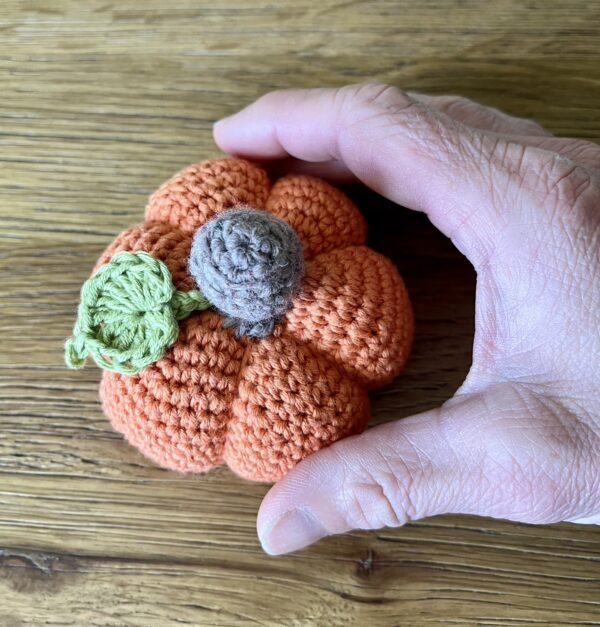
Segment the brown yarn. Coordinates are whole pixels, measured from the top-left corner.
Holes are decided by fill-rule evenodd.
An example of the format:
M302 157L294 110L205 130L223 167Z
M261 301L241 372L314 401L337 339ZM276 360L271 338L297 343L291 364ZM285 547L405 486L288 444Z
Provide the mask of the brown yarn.
M97 268L120 250L148 252L166 263L179 290L196 288L186 268L193 232L217 212L241 204L267 209L294 227L303 244L307 270L299 294L271 337L260 339L236 338L232 330L223 328L221 315L213 311L196 312L182 322L179 339L162 358L133 377L104 371L100 392L105 413L128 441L161 466L185 472L202 472L224 462L242 477L262 481L276 481L305 456L347 435L364 430L369 408L367 391L389 383L402 369L410 351L413 329L412 311L404 284L392 262L364 246L365 228L361 213L344 194L322 180L305 176L284 176L272 188L262 168L238 158L223 158L203 162L182 170L150 197L145 222L122 233L100 258Z

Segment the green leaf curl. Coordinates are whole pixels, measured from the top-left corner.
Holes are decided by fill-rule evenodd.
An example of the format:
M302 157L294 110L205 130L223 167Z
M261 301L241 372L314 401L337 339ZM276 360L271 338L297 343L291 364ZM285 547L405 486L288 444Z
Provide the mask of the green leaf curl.
M104 369L129 375L138 373L148 365L159 360L179 335L178 321L194 312L209 308L211 304L199 290L182 292L175 289L169 270L165 264L146 252L119 252L82 285L77 319L72 337L67 340L65 347L65 362L71 368L82 368L88 354Z

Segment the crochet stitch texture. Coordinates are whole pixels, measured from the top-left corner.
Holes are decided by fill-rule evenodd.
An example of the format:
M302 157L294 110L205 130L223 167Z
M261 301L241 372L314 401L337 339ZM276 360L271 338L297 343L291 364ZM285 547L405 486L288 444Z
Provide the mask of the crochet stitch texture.
M160 359L133 376L104 370L100 391L103 408L113 425L132 444L160 466L184 472L203 472L225 462L239 476L258 481L276 481L307 455L339 439L365 430L369 411L368 391L386 385L402 370L410 350L413 332L412 312L405 286L392 262L365 246L365 225L359 210L343 193L322 180L307 176L287 175L272 184L261 167L241 159L228 157L201 162L186 168L166 182L149 198L144 222L121 233L98 260L96 271L120 251L148 253L168 266L175 289L181 291L202 290L187 268L195 232L217 214L240 206L265 210L290 225L301 242L304 255L304 275L288 309L278 320L268 337L237 336L234 328L226 328L222 314L212 309L192 313L180 323L179 336Z
M168 268L163 262L144 252L129 252L123 251L113 256L110 262L102 266L82 287L78 316L73 335L65 344L65 361L70 368L82 368L88 353L93 356L97 364L104 368L126 374L135 374L151 363L158 360L179 335L178 321L187 317L192 311L206 309L212 305L199 290L181 292L174 289Z
M268 212L244 207L220 212L197 230L193 240L188 267L198 285L202 285L206 295L217 309L226 315L225 326L233 326L239 335L264 337L272 333L276 322L289 308L302 278L304 270L302 245L295 231L290 225Z

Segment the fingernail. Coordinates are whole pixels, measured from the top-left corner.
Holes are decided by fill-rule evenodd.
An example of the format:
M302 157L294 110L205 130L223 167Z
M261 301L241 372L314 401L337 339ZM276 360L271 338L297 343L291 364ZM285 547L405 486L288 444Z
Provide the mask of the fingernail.
M234 116L227 116L218 120L213 123L213 128L216 128L220 126L225 122Z
M294 551L313 543L327 535L327 531L309 514L301 510L296 509L288 512L281 517L260 540L264 550L271 555L277 555Z

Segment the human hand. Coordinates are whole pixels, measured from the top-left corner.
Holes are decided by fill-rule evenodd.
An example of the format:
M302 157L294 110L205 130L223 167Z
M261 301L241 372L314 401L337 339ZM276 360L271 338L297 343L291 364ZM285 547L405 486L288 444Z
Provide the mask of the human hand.
M328 534L393 526L440 513L478 514L531 523L574 522L600 524L600 146L580 140L556 138L532 121L514 118L461 98L407 94L387 85L364 84L335 89L291 90L270 93L235 115L219 122L214 128L215 141L225 151L256 159L293 159L297 169L344 178L354 177L396 203L421 212L467 256L477 271L476 322L472 368L456 395L437 409L385 424L338 442L304 460L268 492L258 514L258 534L266 551L275 555L299 549Z

